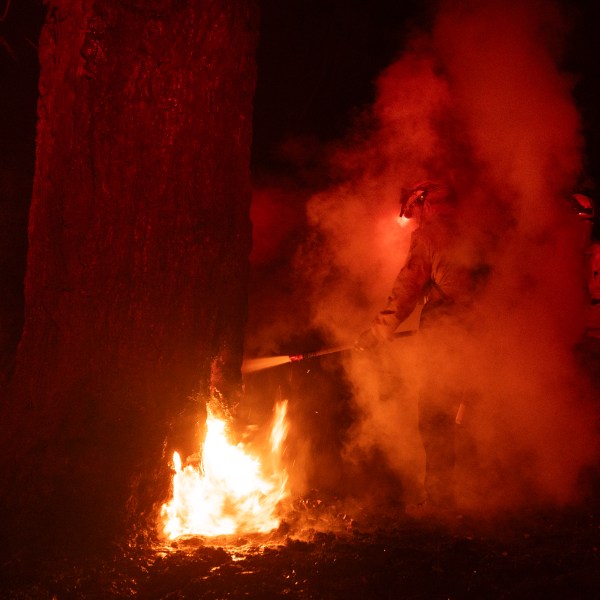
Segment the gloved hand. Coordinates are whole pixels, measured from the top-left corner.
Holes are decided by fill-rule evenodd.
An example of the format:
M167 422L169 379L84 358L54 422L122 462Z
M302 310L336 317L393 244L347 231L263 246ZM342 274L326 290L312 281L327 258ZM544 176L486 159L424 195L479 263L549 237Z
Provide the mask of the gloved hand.
M362 351L374 348L379 342L378 338L374 334L370 328L361 334L354 343L354 349Z

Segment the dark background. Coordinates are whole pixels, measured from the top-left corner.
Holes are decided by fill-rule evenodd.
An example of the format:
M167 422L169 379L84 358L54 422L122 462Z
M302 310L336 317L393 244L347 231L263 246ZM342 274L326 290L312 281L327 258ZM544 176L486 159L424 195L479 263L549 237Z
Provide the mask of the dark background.
M312 135L323 141L341 137L347 130L355 114L373 101L375 77L401 53L406 34L416 27L427 27L432 15L431 3L414 0L285 0L261 0L261 28L258 52L258 81L255 98L254 118L253 173L259 175L290 166L281 163L280 146L289 136ZM33 170L36 96L38 74L36 45L45 10L40 0L0 0L0 130L2 166L2 196L6 195L7 169L21 182L31 179ZM583 117L589 173L593 180L598 180L598 156L600 152L600 35L600 9L598 3L587 0L562 0L573 20L564 67L579 79L574 93Z
M323 141L342 136L347 130L354 115L373 101L373 82L382 69L401 53L406 34L416 27L427 27L432 15L430 3L413 0L285 0L261 0L261 28L258 52L258 83L255 97L253 167L255 173L260 174L281 167L278 146L291 135L314 135ZM0 0L0 110L1 155L3 168L15 169L29 178L32 172L37 81L37 40L45 11L41 0ZM598 3L587 0L562 0L573 20L564 67L579 78L574 95L582 113L590 173L598 177L600 90L599 36L600 10Z
M369 2L358 0L290 0L285 2L262 0L262 25L258 56L258 84L255 98L253 168L256 175L282 167L277 147L290 135L313 135L322 141L341 137L348 129L354 116L374 100L374 81L381 71L401 54L406 37L416 26L427 29L434 17L433 3L410 0L376 0ZM583 117L588 175L598 182L598 159L600 152L600 43L600 4L587 0L562 0L566 15L572 21L562 68L576 76L575 98Z

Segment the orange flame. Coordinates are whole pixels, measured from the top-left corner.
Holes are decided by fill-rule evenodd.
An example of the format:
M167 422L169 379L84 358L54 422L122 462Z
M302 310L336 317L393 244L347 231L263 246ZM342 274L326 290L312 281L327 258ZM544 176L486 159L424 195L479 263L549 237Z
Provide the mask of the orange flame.
M271 473L266 475L259 459L248 454L241 443L234 445L229 442L229 434L226 420L217 418L209 405L208 410L206 435L203 446L200 466L189 465L182 467L180 455L176 451L173 456L173 495L171 500L162 506L164 532L171 540L183 535L197 535L212 536L245 533L265 533L277 528L280 520L274 515L278 504L286 496L287 473L280 467L282 447L287 431L286 419L287 401L277 403L271 434L271 448L272 466Z
M288 429L286 420L287 408L287 401L279 401L275 407L275 416L270 436L271 444L271 450L273 455L276 455L282 447L284 441L287 436Z

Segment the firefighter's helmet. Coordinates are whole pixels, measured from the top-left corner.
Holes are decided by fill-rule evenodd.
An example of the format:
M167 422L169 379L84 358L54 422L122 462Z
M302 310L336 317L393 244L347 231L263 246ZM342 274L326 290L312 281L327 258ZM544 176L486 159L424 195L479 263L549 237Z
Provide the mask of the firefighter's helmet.
M409 188L402 188L400 205L401 204L400 216L409 219L414 218L417 214L418 209L422 208L426 202L435 204L441 200L448 200L450 196L450 189L448 185L444 183L426 180L418 183Z
M595 213L595 208L593 200L585 195L576 193L571 196L571 200L572 210L581 218L587 220L593 220Z

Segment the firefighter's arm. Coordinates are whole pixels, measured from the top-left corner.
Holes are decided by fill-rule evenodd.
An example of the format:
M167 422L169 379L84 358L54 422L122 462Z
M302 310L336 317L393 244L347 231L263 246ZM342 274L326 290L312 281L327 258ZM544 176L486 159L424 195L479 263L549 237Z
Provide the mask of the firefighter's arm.
M378 313L370 328L363 333L355 343L355 347L361 349L371 348L381 341L391 341L394 337L394 332L403 321L407 319L422 298L431 276L431 263L428 245L420 236L413 235L407 261L396 278L385 308Z

